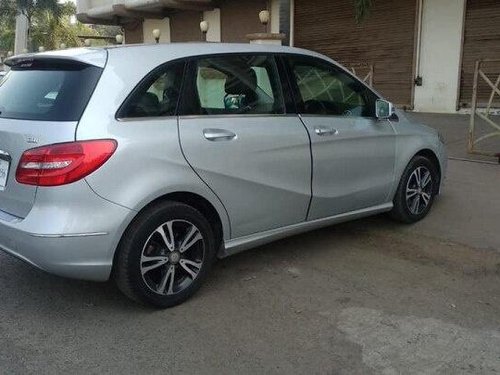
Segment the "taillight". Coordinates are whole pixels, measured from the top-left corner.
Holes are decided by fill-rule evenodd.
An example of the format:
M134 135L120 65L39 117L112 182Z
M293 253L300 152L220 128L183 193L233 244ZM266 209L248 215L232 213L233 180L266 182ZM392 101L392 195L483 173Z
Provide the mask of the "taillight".
M55 144L32 149L25 151L21 157L16 173L16 181L23 184L42 186L57 186L71 183L81 179L93 172L103 165L113 154L118 146L116 140L92 140L90 141L85 141Z

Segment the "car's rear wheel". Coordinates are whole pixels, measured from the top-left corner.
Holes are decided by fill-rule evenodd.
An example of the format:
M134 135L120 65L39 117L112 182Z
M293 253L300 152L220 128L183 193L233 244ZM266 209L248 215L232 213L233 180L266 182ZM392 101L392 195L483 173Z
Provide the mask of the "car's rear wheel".
M200 212L188 205L176 202L162 202L147 209L138 216L127 230L119 246L115 262L114 276L118 286L123 293L134 300L159 307L170 307L182 303L190 297L198 290L209 271L215 257L214 237L209 222Z
M440 178L437 167L427 158L423 156L415 156L410 162L403 173L393 202L394 206L390 214L392 218L405 223L414 223L424 218L429 212L433 204L436 195L439 189Z

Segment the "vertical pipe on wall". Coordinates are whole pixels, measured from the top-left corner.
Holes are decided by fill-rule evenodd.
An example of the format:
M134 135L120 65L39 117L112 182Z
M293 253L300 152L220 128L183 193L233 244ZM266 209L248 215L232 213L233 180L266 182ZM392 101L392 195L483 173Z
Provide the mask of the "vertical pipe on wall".
M418 6L417 10L418 14L417 21L417 31L416 36L417 40L416 45L416 54L415 61L416 59L415 74L415 78L421 75L421 59L422 37L423 14L423 1L425 0L418 0Z
M411 87L411 92L410 107L406 109L414 110L415 106L415 89L418 81L416 80L421 80L420 76L421 64L421 54L422 38L423 16L423 0L417 0L416 9L415 35L414 44L414 55L413 68L413 81Z
M467 9L468 0L464 0L464 5L462 22L461 35L460 58L459 63L459 67L457 80L458 84L457 87L457 91L456 110L459 111L461 107L460 103L461 81L462 72L463 56L464 51L465 33L465 29Z

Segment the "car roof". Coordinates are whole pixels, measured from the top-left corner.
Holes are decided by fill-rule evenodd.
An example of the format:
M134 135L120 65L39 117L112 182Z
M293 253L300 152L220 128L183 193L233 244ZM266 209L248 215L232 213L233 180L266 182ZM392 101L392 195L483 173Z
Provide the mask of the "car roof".
M312 51L292 47L269 44L232 43L189 42L187 43L176 43L154 44L134 44L109 46L103 47L111 51L124 49L127 50L140 52L161 50L167 52L181 52L187 56L211 54L230 53L294 53L316 55L320 55Z
M162 56L165 60L171 60L179 58L204 55L231 53L279 53L298 54L326 58L325 56L315 52L302 49L268 44L211 43L207 42L203 43L173 43L151 44L136 44L96 47L87 47L36 53L18 55L7 59L5 63L10 66L15 65L23 61L34 59L60 59L71 60L88 64L104 68L108 58L108 53L112 55L117 55L121 58L125 58L129 56L136 56L157 58Z

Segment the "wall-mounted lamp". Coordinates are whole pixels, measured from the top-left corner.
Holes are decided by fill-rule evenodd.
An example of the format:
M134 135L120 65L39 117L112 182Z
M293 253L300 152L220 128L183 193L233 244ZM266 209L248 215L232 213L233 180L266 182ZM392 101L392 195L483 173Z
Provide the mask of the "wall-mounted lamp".
M207 33L209 29L210 26L208 21L203 20L203 21L200 22L200 30L202 33L203 37L203 41L206 41L207 39Z
M259 14L259 18L260 22L264 25L265 32L267 32L267 26L270 20L270 12L267 10L262 10Z
M152 32L152 34L157 44L159 43L161 35L161 30L159 29L154 29Z

